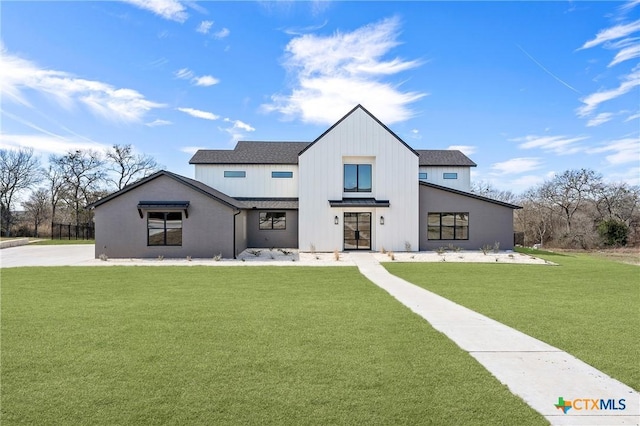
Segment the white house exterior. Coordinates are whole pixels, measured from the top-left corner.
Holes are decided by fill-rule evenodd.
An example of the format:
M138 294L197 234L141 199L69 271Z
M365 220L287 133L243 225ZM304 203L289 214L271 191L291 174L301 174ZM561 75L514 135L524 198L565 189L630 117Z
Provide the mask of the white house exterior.
M180 228L181 241L162 251L167 256L192 250L201 253L220 252L237 254L247 247L277 247L298 248L305 251L370 250L417 251L452 245L473 250L498 241L503 249L513 247L513 210L516 206L470 194L470 168L477 165L457 150L414 150L359 104L313 142L239 142L233 150L199 150L189 162L195 166L195 180L163 171L92 204L96 211L96 233L102 240L96 242L96 256L100 256L99 247L121 247L128 237L113 230L99 229L123 220L133 221L128 228L147 227L147 248L139 241L129 243L138 247L136 256L149 257L158 252L158 229L162 224L157 218L172 217L171 226ZM201 234L189 227L196 227L194 220L189 218L190 209L197 213L197 226L202 227L210 211L209 229ZM132 216L130 210L114 221L114 211L127 210L137 198L138 214ZM184 241L187 235L226 235L220 238L206 237ZM160 182L167 182L168 191L163 194L158 189ZM193 199L184 199L189 191L194 192ZM109 257L119 257L117 252L111 251ZM234 229L228 237L230 223Z

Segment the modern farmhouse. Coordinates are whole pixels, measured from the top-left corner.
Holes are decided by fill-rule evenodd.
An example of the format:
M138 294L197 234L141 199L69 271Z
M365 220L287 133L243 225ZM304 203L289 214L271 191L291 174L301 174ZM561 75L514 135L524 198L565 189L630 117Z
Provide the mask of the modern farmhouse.
M238 142L233 150L199 150L189 162L195 166L195 180L166 171L160 171L100 200L88 207L95 209L96 241L96 257L104 254L111 258L148 257L177 257L209 258L219 254L227 258L234 257L246 248L298 248L303 251L382 250L404 251L431 250L451 244L464 249L478 249L484 245L499 242L502 249L513 248L513 210L520 207L470 193L470 168L477 165L458 150L414 150L364 108L359 105L312 142Z

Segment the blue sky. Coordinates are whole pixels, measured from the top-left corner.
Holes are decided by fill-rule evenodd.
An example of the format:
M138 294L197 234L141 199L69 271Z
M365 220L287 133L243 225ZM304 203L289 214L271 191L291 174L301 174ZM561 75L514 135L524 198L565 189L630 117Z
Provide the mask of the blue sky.
M33 147L45 161L49 154L80 148L102 150L114 144L132 144L137 151L152 155L164 168L188 176L194 176L188 161L197 148L232 148L237 140L312 141L359 102L415 149L460 149L477 163L471 179L488 182L499 188L520 192L566 169L587 167L602 173L607 180L640 184L640 0L621 2L398 2L330 1L232 2L162 0L129 0L118 2L1 2L0 87L2 91L0 148Z

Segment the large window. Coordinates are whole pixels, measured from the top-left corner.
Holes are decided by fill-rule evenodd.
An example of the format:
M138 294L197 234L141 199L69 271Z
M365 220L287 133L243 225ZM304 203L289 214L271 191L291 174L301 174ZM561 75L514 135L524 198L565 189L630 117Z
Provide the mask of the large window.
M182 246L182 212L148 212L148 246Z
M344 192L372 192L372 164L344 164Z
M286 212L259 212L259 230L282 230L286 229Z
M469 213L450 213L428 213L428 240L468 240L469 236Z

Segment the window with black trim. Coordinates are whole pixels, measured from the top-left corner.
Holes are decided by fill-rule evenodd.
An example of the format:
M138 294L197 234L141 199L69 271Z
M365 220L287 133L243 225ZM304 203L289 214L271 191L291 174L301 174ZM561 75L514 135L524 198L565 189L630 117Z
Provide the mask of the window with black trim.
M282 230L286 229L286 212L259 212L259 230Z
M148 240L148 246L182 246L182 212L147 212Z
M458 177L458 173L443 173L443 179L457 179Z
M436 213L429 212L428 215L428 240L469 240L469 212L462 212L454 213L452 212Z
M289 171L272 171L271 175L273 179L274 178L292 178L293 176L293 172Z
M344 164L344 192L372 192L372 164Z
M246 172L244 171L224 171L224 177L227 178L245 178L246 176Z

